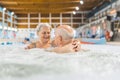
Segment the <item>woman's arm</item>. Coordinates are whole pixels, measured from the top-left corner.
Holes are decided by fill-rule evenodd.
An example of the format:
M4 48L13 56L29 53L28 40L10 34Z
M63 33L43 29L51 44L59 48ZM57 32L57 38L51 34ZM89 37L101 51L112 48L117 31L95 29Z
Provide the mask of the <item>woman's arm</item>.
M36 43L32 43L30 44L26 47L25 48L25 49L29 49L36 48Z
M64 53L77 52L81 50L81 45L79 41L75 40L73 40L72 43L70 43L64 46L60 47L56 47L52 49L47 50L47 51L52 52L60 53Z
M60 53L66 53L73 52L77 52L81 50L81 45L80 40L76 39L72 40L72 42L64 46L60 46L56 47L54 41L54 39L51 44L52 46L53 47L55 48L51 48L45 49L46 51Z

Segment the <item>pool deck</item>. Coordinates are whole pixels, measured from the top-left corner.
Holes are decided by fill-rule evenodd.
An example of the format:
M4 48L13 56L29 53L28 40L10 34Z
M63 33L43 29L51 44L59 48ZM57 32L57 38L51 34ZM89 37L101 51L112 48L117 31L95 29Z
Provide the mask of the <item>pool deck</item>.
M107 44L112 45L119 45L120 47L120 42L107 42Z

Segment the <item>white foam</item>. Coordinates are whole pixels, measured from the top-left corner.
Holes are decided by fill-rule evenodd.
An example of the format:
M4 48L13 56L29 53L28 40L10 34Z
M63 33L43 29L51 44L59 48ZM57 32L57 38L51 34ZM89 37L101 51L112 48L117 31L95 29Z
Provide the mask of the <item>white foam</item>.
M41 49L37 49L25 50L24 49L23 45L5 46L0 45L0 79L3 80L74 80L72 79L79 80L120 80L119 73L120 75L120 46L102 45L82 45L82 48L87 49L91 50L86 52L81 52L65 54L58 54L49 52L45 52L45 51Z

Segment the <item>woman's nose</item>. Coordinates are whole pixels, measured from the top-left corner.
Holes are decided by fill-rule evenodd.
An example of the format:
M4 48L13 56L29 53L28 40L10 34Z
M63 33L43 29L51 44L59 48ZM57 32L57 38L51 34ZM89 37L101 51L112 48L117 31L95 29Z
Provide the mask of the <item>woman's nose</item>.
M44 35L48 36L51 34L47 33Z

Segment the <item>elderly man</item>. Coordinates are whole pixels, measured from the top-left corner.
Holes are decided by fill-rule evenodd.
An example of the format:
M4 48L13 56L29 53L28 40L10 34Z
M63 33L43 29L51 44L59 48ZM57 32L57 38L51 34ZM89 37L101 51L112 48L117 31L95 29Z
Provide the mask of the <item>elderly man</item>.
M73 39L74 35L74 32L73 28L69 27L71 26L65 25L60 25L62 26L58 26L55 30L55 38L52 42L52 44L55 48L52 50L51 51L59 53L65 53L72 52L76 52L80 50L81 49L80 45L80 41L78 40Z

